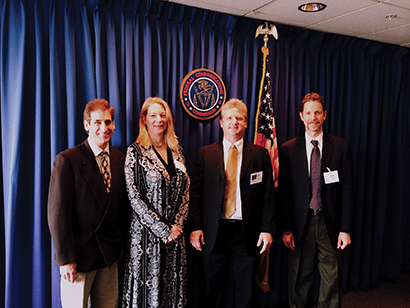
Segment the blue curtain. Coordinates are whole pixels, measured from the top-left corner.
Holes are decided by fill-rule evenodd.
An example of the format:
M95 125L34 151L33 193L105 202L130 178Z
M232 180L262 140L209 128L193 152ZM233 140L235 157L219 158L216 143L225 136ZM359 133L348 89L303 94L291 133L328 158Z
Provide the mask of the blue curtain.
M96 97L106 98L116 110L116 129L111 143L123 151L137 137L139 112L143 101L150 96L160 96L169 103L174 117L176 131L191 170L198 147L220 140L219 118L203 121L194 120L184 111L179 99L179 85L185 75L197 67L216 71L225 82L228 97L241 98L249 108L249 123L244 138L252 141L262 61L262 37L255 38L255 30L263 21L233 16L154 0L30 0L0 0L0 141L0 189L1 199L0 226L2 230L0 240L0 301L7 307L59 307L59 272L53 264L53 251L46 218L48 186L53 160L57 153L86 139L81 114L86 103ZM351 140L356 173L356 212L352 246L346 251L344 285L354 287L375 285L380 276L399 280L402 269L410 269L410 198L406 195L410 182L410 49L351 37L316 32L278 24L279 40L270 39L269 43L276 125L279 144L303 132L303 125L298 116L300 99L308 92L314 91L322 94L328 104L328 116L324 130ZM286 298L286 265L283 248L277 236L277 244L272 249L272 292L257 295L256 302L261 307L273 307ZM191 274L190 306L195 307L196 284L200 285L200 279ZM196 255L192 253L191 272L200 274Z

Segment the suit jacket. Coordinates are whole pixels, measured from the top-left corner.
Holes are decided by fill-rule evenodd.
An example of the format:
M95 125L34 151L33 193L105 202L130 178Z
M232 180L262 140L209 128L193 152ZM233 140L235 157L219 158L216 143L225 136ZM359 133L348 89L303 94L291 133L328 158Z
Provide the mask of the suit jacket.
M248 142L244 140L242 164L240 176L240 185L242 202L243 230L247 252L251 255L256 254L258 250L256 246L260 232L275 233L275 220L274 189L272 168L269 155L266 149ZM190 203L190 221L192 230L200 230L204 231L205 242L204 253L209 254L212 250L216 240L224 196L225 178L223 146L221 141L199 149L194 169L191 178ZM262 181L251 185L251 175L262 171Z
M112 193L108 194L96 160L87 140L82 143L58 154L55 159L49 187L48 208L48 221L55 251L55 265L62 265L73 262L77 262L77 271L84 272L111 265L120 259L122 254L123 232L126 224L127 198L124 179L124 154L110 145L111 189Z
M348 141L341 138L324 133L321 164L321 197L323 213L330 241L335 248L337 247L337 241L339 232L343 232L350 233L353 219L353 167L351 151ZM287 142L282 145L279 152L280 166L279 187L281 194L281 213L282 231L292 231L294 236L296 246L300 245L303 240L304 233L308 216L309 203L311 198L311 187L307 163L305 133L304 134ZM339 182L328 184L324 183L324 172L328 172L328 168L332 171L338 171Z

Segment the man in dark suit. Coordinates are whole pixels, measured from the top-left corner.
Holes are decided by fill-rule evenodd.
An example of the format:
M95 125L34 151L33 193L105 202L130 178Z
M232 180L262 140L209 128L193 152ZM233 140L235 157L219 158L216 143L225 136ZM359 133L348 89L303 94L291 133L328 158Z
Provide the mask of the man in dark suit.
M218 307L218 299L223 288L227 273L232 273L234 287L235 307L250 307L251 303L255 256L269 249L272 242L272 234L275 230L274 191L272 168L269 155L266 149L243 140L243 136L247 123L247 107L241 100L232 99L222 106L220 124L224 134L223 141L203 147L199 150L194 169L191 175L190 206L190 222L193 231L190 236L190 242L198 250L203 252L203 259L205 278L207 290L206 299L206 307Z
M318 307L341 307L341 301L342 281L341 277L342 267L342 251L351 243L350 234L352 224L353 206L353 168L350 145L346 140L324 133L322 126L327 114L324 98L317 93L308 93L301 102L300 117L305 126L305 134L291 140L282 145L279 152L280 166L279 186L281 193L281 203L282 241L288 249L288 261L289 295L290 307L304 308L308 300L308 293L312 285L315 266L317 263L321 278Z
M127 199L124 180L124 163L125 157L123 153L108 144L115 128L114 121L115 110L104 99L95 99L87 104L84 111L84 127L90 137L82 143L56 155L50 181L48 204L48 221L55 251L55 265L59 265L61 277L61 300L63 307L86 307L89 300L94 307L118 307L119 294L118 277L118 262L122 255L123 245L123 231L126 225L125 214L127 210Z

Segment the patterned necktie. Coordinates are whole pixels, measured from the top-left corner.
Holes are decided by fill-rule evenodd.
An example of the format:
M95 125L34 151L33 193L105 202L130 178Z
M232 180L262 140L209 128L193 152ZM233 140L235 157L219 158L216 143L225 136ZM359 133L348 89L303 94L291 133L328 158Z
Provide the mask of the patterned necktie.
M110 193L111 183L111 171L109 161L109 157L107 152L104 151L100 153L100 154L102 158L101 161L101 174L103 175L103 179L108 193Z
M318 140L312 140L311 142L314 147L312 150L310 164L310 169L311 189L312 196L309 207L316 211L321 208L320 188L321 184L321 162L320 151L318 147Z
M233 143L229 150L228 156L225 173L226 173L226 179L224 197L223 208L223 212L226 218L228 218L233 215L236 211L236 197L237 177L238 151L236 147Z

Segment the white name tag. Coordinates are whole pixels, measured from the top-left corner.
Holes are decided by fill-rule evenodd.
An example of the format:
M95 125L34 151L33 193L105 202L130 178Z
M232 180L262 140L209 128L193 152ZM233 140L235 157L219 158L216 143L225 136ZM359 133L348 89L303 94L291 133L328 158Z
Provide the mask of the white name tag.
M337 170L333 171L328 170L330 171L324 173L324 178L325 184L329 184L339 182L338 172Z
M176 160L174 160L174 164L176 168L180 169L182 172L186 173L186 169L184 165L180 162Z
M252 173L250 176L250 185L257 184L257 183L261 183L262 181L263 176L263 172L261 170L260 172Z

